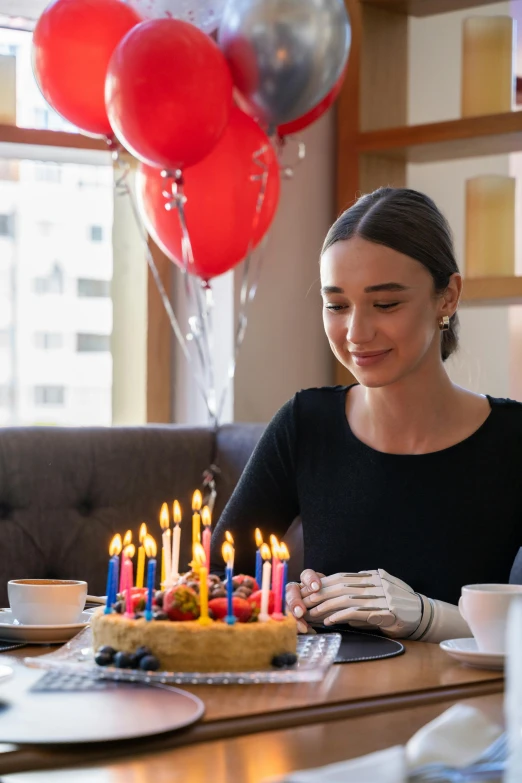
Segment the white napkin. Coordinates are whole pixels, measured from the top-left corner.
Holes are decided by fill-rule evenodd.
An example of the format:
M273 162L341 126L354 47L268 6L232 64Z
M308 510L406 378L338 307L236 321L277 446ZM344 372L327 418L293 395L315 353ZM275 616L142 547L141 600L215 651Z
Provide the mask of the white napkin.
M490 722L477 708L464 704L459 704L450 708L437 718L420 729L409 741L406 746L396 746L351 760L309 770L296 771L285 777L272 778L264 783L377 783L406 783L409 771L426 763L439 762L455 766L464 766L474 761L502 732L501 727Z

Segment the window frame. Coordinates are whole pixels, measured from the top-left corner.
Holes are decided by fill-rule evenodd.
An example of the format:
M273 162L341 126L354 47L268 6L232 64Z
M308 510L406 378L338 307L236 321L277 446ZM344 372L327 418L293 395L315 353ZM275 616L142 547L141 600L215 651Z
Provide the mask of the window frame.
M172 377L173 365L172 334L169 320L165 312L149 268L147 278L147 368L145 381L146 385L146 423L170 423L172 419ZM83 151L106 153L108 148L105 139L86 136L78 133L40 129L24 128L9 124L0 124L0 158L28 158L64 162L93 162L90 158L82 161ZM173 282L173 264L149 237L149 247L166 291L171 291Z

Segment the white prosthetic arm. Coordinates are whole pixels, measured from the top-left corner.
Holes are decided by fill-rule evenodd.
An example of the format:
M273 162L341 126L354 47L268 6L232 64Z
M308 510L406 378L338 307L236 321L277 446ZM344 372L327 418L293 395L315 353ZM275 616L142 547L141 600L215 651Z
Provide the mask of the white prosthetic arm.
M321 579L321 590L310 594L305 588L303 595L308 612L305 618L309 623L322 622L326 625L345 623L357 627L377 627L385 634L391 637L437 643L445 639L471 637L471 631L456 606L415 593L406 583L392 576L382 569L357 573L339 573Z

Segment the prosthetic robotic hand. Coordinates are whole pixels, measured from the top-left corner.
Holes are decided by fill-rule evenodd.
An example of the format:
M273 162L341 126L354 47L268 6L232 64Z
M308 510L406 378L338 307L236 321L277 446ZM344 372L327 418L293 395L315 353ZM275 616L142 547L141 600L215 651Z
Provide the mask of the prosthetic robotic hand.
M303 591L303 599L308 611L306 618L310 623L323 622L325 626L344 622L355 627L377 627L385 634L391 637L437 643L445 639L469 637L471 633L467 624L460 614L456 606L415 593L406 583L392 576L382 569L357 573L339 573L321 579L321 589L317 592Z

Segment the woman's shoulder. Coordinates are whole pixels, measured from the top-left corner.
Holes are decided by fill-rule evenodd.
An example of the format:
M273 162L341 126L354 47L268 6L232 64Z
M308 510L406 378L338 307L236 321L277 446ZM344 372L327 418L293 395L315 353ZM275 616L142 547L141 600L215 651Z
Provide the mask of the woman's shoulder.
M499 422L504 424L513 430L522 433L522 402L507 398L499 398L486 395L491 407L492 411L495 415L494 419Z

